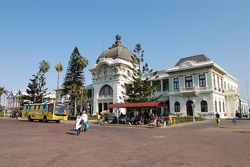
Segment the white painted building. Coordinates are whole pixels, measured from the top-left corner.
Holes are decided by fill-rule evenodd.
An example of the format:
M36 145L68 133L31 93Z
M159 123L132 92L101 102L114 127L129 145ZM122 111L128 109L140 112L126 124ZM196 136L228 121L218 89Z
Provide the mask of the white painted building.
M182 113L183 116L195 114L197 116L200 114L205 115L210 118L214 117L215 113L218 112L222 118L232 118L239 107L239 99L238 80L227 72L221 67L204 55L198 55L180 59L175 66L162 71L157 72L158 78L151 78L151 84L160 85L156 87L156 91L151 96L162 96L157 100L166 102L168 106L167 110L173 113ZM104 110L107 110L109 105L115 103L123 103L125 94L125 83L131 83L132 72L129 68L133 68L133 63L138 64L138 62L134 62L137 58L136 55L127 48L121 45L120 41L121 37L117 34L115 44L101 54L98 58L95 65L90 69L92 76L93 83L85 88L92 92L89 100L92 108L91 113L96 114ZM167 109L162 108L157 111L157 113L163 112ZM126 113L125 108L121 112Z

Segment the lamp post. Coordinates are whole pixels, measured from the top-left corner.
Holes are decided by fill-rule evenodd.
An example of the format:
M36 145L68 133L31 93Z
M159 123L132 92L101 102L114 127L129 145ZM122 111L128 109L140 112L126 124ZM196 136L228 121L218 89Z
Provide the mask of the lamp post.
M87 114L89 114L90 110L90 105L91 104L87 103Z
M195 104L195 99L193 99L193 103L191 104L193 112L193 122L195 122L195 110L194 110L196 105Z

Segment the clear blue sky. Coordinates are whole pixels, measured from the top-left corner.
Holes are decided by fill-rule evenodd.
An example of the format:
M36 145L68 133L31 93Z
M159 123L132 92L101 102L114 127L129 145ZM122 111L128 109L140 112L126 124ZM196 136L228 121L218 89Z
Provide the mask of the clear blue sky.
M247 98L246 87L246 82L250 83L250 0L244 0L128 0L124 1L114 0L24 0L9 0L5 2L0 0L0 55L1 59L0 72L0 86L4 86L7 90L12 91L22 89L26 89L32 75L38 72L39 61L46 60L50 63L51 67L50 71L46 74L47 80L47 86L51 92L57 86L57 73L54 66L60 59L65 69L60 75L60 83L64 82L63 81L70 56L75 46L79 48L80 53L89 60L89 64L88 69L94 65L96 60L103 50L105 50L114 43L116 34L120 34L122 38L122 44L132 50L136 43L141 43L145 53L145 59L154 70L161 70L173 67L180 58L191 56L199 54L204 54L239 80L240 94L242 98ZM86 81L88 85L92 83L90 72L86 69Z

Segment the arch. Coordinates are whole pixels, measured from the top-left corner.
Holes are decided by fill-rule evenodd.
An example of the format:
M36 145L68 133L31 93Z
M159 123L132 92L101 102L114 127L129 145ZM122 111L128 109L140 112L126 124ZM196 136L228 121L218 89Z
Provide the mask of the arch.
M99 93L100 96L110 95L111 97L113 95L113 91L112 87L108 85L104 85L101 89Z
M180 112L180 103L179 102L175 102L174 106L175 108L175 112Z
M189 100L188 100L186 104L187 116L193 116L193 106L192 108L193 104L193 101Z
M201 112L208 112L207 102L204 100L202 100L201 103Z

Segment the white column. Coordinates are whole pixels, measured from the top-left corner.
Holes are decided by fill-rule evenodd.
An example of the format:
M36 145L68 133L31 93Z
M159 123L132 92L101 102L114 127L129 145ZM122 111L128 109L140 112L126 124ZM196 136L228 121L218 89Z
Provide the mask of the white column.
M161 81L161 95L163 92L163 80L159 80Z

